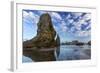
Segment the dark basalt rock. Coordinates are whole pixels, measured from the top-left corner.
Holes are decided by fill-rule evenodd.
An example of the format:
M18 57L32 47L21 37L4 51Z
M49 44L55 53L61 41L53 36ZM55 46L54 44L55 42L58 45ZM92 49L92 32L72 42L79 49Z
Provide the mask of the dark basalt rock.
M25 41L23 43L23 55L31 58L32 60L37 61L55 61L56 60L54 51L58 52L56 53L59 54L60 39L55 30L53 27L53 26L50 15L46 13L46 14L41 15L39 21L37 25L38 27L37 31L37 35L33 38L31 40ZM57 50L59 51L56 51Z

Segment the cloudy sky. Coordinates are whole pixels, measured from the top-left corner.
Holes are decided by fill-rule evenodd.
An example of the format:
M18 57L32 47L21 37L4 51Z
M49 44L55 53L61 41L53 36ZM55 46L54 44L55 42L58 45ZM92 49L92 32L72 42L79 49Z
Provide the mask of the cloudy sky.
M60 37L61 42L71 41L74 40L78 40L84 42L88 42L91 38L91 13L75 12L62 12L56 11L58 12L47 11L31 10L24 10L22 11L23 13L23 40L28 40L36 36L37 32L37 24L39 20L39 18L42 14L47 13L49 13L52 19L52 22L54 27L56 31Z

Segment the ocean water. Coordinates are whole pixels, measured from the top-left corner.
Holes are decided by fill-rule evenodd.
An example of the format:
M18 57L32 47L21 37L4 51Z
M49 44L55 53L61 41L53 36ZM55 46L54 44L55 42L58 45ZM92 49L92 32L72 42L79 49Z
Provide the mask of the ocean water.
M72 45L61 45L59 48L54 51L52 52L54 52L54 56L56 60L56 61L60 61L67 60L65 61L70 60L78 60L91 59L91 46L87 45L80 46ZM23 55L22 60L23 63L28 62L34 62L31 58L24 56Z

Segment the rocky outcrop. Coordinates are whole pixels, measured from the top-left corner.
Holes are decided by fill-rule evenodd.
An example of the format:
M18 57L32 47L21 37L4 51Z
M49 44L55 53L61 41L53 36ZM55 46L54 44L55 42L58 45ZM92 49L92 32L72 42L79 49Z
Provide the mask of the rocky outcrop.
M44 14L40 16L40 19L37 25L38 27L37 31L37 35L33 38L30 40L23 42L23 48L35 48L33 47L38 48L52 48L53 46L53 48L59 45L60 45L60 39L55 30L53 27L53 26L50 15L48 14Z
M59 49L60 43L60 39L58 35L53 27L53 26L50 15L48 14L43 14L42 16L41 14L39 21L37 25L38 27L37 31L37 35L33 38L30 40L23 42L23 55L29 57L34 61L55 61L56 60L55 55L55 50L59 56Z

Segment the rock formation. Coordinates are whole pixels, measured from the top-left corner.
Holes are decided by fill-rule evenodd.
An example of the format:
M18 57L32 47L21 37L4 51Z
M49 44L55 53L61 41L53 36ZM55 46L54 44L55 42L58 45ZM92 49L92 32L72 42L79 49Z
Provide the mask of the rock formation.
M53 26L50 15L46 13L46 14L41 15L40 18L40 19L37 25L38 27L37 31L37 35L33 38L30 40L23 42L23 48L35 48L33 47L38 48L52 48L53 46L53 48L59 45L60 45L60 41L59 37L56 32L54 28L53 27Z
M37 25L38 29L37 30L37 35L35 37L30 40L23 42L23 55L29 57L34 61L52 61L56 60L54 51L58 49L59 50L60 43L60 39L55 30L53 27L53 26L50 15L47 13L42 15L41 14L39 21ZM57 51L57 54L59 54L59 51Z

